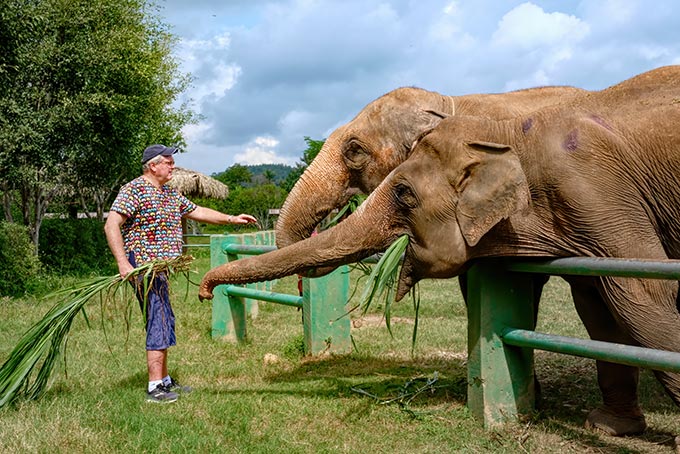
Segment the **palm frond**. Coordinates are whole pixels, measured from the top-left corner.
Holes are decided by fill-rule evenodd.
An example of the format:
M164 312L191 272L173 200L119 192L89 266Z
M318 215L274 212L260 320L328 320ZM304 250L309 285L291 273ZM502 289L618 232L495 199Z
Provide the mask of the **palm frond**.
M118 275L86 280L72 287L55 292L48 296L61 299L46 314L42 319L26 331L12 351L6 361L0 368L0 408L22 397L29 399L37 399L45 390L55 364L64 351L69 332L73 321L78 313L82 312L89 327L89 322L85 314L85 305L97 295L102 299L110 298L127 282ZM187 273L193 256L181 256L171 260L156 260L137 267L128 275L128 279L134 279L140 276L153 276L158 272L177 273Z
M368 311L373 301L383 295L385 307L384 311L386 324L391 335L391 305L395 298L397 278L402 256L409 242L409 237L405 234L396 240L385 252L371 271L367 281L364 286L363 292L356 307L351 310L361 308L364 314Z
M366 199L366 195L360 194L356 194L351 196L347 203L339 210L337 214L330 219L327 219L322 222L321 230L325 230L336 225L342 219L355 211Z
M364 314L368 311L373 301L383 296L385 322L388 332L392 335L391 323L392 305L395 299L396 287L401 259L409 243L409 238L406 234L399 238L387 249L378 262L372 269L363 263L356 263L353 269L363 271L368 278L358 304L350 310L350 312L361 308ZM412 336L411 351L413 355L417 336L419 318L420 298L417 283L410 291L415 317L414 326Z

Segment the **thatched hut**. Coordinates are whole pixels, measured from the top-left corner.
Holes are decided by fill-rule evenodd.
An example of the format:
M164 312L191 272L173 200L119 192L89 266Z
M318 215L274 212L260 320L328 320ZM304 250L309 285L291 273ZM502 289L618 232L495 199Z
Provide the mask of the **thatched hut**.
M171 180L167 184L188 197L197 197L221 199L226 199L229 193L227 185L213 178L202 173L180 167L174 167ZM182 220L182 229L185 236L188 232L187 221L184 217ZM195 225L192 221L192 233L198 233ZM183 251L186 253L186 247Z
M223 183L213 178L202 173L180 167L175 167L172 173L172 178L167 184L176 189L187 197L198 197L222 199L227 198L229 191L227 186Z

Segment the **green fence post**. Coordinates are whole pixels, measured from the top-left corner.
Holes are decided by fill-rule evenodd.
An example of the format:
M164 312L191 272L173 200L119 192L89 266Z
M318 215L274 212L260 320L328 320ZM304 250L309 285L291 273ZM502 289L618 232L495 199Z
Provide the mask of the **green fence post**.
M273 245L275 242L271 240L273 233L272 231L258 231L256 234L256 240L255 244L260 245L267 245L265 246ZM274 281L266 281L262 283L260 289L267 291L272 291Z
M533 329L532 284L528 274L507 272L498 261L486 260L472 267L468 274L468 407L473 414L484 422L486 429L531 412L534 405L534 391L533 350L505 345L500 338L505 327Z
M351 352L350 325L350 318L345 307L349 298L349 270L348 266L342 266L325 276L311 279L303 277L303 324L305 348L305 353L309 355L317 355L325 352L341 354Z
M244 299L246 306L246 313L251 316L252 319L257 318L259 311L259 301L249 298ZM254 234L242 234L237 236L239 236L241 240L240 244L252 245L256 245L256 238ZM262 289L263 284L258 282L254 283L251 283L244 285L248 288L256 289L258 290ZM238 258L244 258L242 256Z
M228 296L225 291L226 286L220 285L214 289L214 297L212 301L212 338L226 340L242 342L246 340L246 307L243 298L238 297ZM236 255L226 253L224 248L226 244L241 244L243 239L238 235L212 235L210 244L211 250L211 268L212 268L237 259Z

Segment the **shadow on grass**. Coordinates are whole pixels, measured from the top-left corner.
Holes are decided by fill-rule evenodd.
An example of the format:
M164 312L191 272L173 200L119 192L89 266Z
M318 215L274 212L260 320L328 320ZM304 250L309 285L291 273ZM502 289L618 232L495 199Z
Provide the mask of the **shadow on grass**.
M355 397L362 400L400 404L407 402L409 406L419 407L424 405L428 407L454 403L464 406L466 399L466 369L461 361L442 361L389 359L352 355L336 356L323 359L305 360L293 370L273 372L265 376L265 381L273 385L267 389L231 390L226 393L253 393L298 395L302 397L308 397L334 399ZM293 385L282 388L275 385Z
M354 355L305 360L292 370L272 372L264 378L273 385L282 384L302 385L293 388L232 391L227 393L276 393L333 399L354 397L365 406L376 404L395 404L414 416L451 404L465 405L467 396L467 369L463 360L417 358L410 360ZM560 355L542 355L537 358L537 377L541 380L542 396L534 413L522 421L530 421L530 425L536 433L552 434L585 450L595 450L599 452L649 452L650 445L673 447L674 434L651 427L641 435L618 438L584 428L583 424L588 411L598 406L601 400L596 378L594 361ZM644 371L641 375L641 404L646 413L673 414L677 409L650 372Z

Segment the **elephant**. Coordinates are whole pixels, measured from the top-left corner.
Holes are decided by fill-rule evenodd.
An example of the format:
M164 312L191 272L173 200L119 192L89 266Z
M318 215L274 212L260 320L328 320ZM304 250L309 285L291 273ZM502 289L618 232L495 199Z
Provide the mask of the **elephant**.
M486 257L559 257L578 256L631 258L661 260L680 258L680 190L677 184L680 161L680 66L671 66L644 73L608 89L504 120L460 115L449 116L418 137L407 160L395 167L357 210L338 225L319 234L271 252L222 265L207 272L200 283L199 298L210 299L215 285L254 282L287 276L317 267L352 263L386 249L395 240L405 234L409 239L398 282L397 301L418 281L425 278L450 278L465 272L474 259ZM577 310L592 339L680 352L680 314L677 309L678 282L632 278L567 276ZM639 433L647 426L637 399L638 368L598 361L598 382L604 403L588 414L586 424L614 435ZM680 405L680 373L654 372L676 405Z

